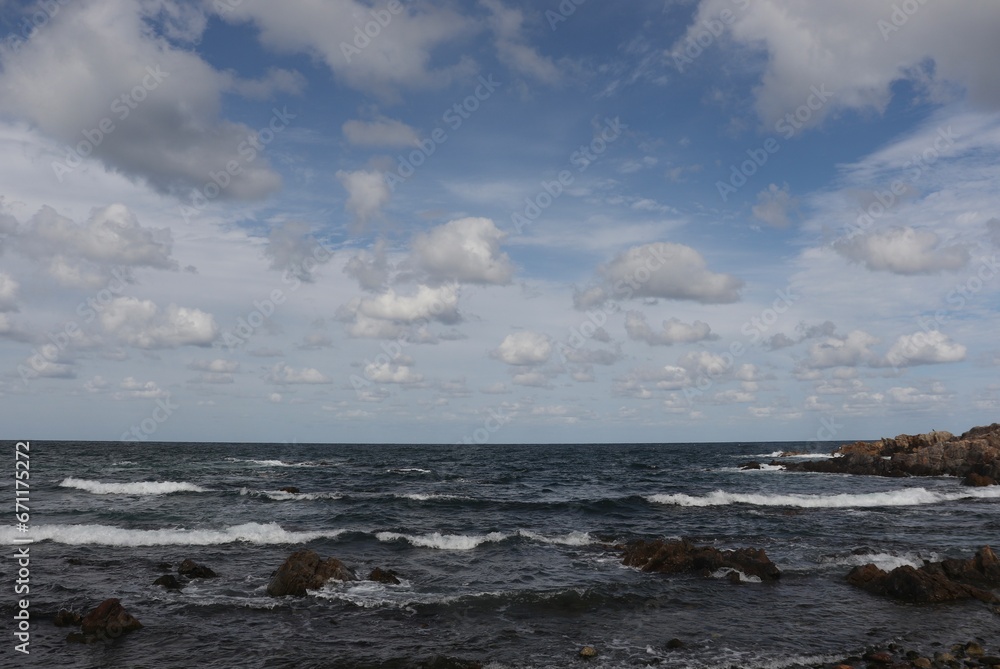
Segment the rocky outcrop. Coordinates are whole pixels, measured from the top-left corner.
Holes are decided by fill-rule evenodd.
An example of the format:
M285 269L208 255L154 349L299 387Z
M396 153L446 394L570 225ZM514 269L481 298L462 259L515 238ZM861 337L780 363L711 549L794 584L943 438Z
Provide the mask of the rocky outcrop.
M153 585L158 585L167 590L178 590L182 589L183 585L176 577L170 574L159 576L153 583Z
M80 622L82 632L69 634L66 640L86 643L117 638L129 632L142 628L142 624L123 607L118 598L112 598L104 601L84 616Z
M687 540L666 541L660 540L649 541L638 540L618 547L623 551L622 563L628 566L636 567L646 572L677 573L691 572L706 576L722 570L736 570L748 576L755 576L764 581L773 581L780 578L781 572L767 556L763 549L743 548L735 550L722 550L707 546L697 546Z
M976 427L957 437L948 432L938 431L916 435L902 435L873 442L857 442L841 446L833 454L838 457L815 461L809 460L799 462L773 462L791 471L801 471L885 476L890 477L917 476L955 476L964 478L969 485L991 485L1000 479L1000 423L988 426Z
M935 603L974 598L986 602L1000 602L999 598L989 590L1000 587L1000 561L989 546L983 546L970 560L949 559L938 562L926 562L920 569L905 565L886 572L873 564L855 567L847 576L847 582L875 594L910 603Z
M214 578L218 576L213 570L205 566L201 565L190 559L185 559L178 568L178 573L191 579L198 578Z
M292 596L305 596L307 590L315 590L321 587L330 579L349 581L358 579L352 570L335 558L321 559L317 552L310 550L301 550L290 555L275 573L267 587L267 592L271 597Z

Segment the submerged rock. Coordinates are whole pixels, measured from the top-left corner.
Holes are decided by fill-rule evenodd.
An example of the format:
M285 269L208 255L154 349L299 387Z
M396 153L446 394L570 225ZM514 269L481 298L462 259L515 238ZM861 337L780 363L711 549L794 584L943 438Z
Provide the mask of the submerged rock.
M697 546L687 540L670 541L658 540L650 541L638 540L620 547L623 551L623 564L649 572L672 573L694 572L706 576L718 571L730 569L739 571L748 576L755 576L764 581L772 581L780 578L781 572L767 556L763 549L743 548L735 550L722 550L707 546Z
M300 494L300 489L294 486L287 486L279 489L279 491L288 493L293 494Z
M387 584L393 584L398 585L400 582L395 571L391 570L384 570L380 567L375 567L370 573L367 580Z
M178 568L178 573L189 578L213 578L218 575L211 569L197 563L190 559L185 559Z
M170 574L166 574L156 579L153 583L154 585L158 585L168 590L180 590L183 586L181 582L174 576Z
M53 622L57 627L65 627L80 626L83 617L78 613L64 609L60 609L54 617Z
M271 597L292 596L305 596L307 590L317 590L330 579L346 581L357 580L356 574L336 558L321 559L317 552L310 550L300 550L290 555L274 574L267 588L267 592Z
M855 567L847 576L847 582L875 594L910 603L934 603L973 598L986 602L1000 601L989 589L1000 587L1000 561L989 546L984 546L969 560L949 559L938 562L928 562L918 569L908 565L900 566L887 573L873 564Z
M592 658L598 656L598 651L594 647L590 646L584 646L579 652L579 656L583 658Z
M761 463L754 461L743 464L740 467L741 470L758 470L762 469Z

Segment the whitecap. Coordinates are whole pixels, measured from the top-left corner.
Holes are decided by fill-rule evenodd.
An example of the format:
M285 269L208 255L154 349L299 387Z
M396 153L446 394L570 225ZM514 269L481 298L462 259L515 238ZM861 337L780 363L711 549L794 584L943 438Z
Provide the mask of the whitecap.
M240 489L240 494L244 496L265 497L278 501L305 500L319 500L324 499L335 500L342 499L343 495L336 493L329 492L295 493L279 490L257 490L244 487Z
M160 481L147 481L124 483L106 483L98 481L70 477L63 480L58 486L62 487L80 489L91 493L104 495L113 494L136 495L159 495L180 492L207 492L206 489L188 482Z
M448 550L471 550L484 543L491 542L501 542L510 536L499 532L493 532L483 535L442 534L438 532L420 535L412 535L390 532L378 532L375 537L380 541L387 542L401 540L408 541L412 546Z
M194 529L174 528L152 529L132 529L98 524L32 525L28 534L16 534L14 527L0 527L0 543L13 543L14 538L28 538L36 542L48 540L66 545L100 545L128 547L170 545L203 546L243 542L260 545L279 544L299 544L322 538L334 538L347 531L343 529L314 531L288 531L276 523L246 523L218 529Z
M681 493L652 495L646 498L650 503L694 507L716 506L736 504L814 508L887 507L925 505L967 499L991 499L1000 498L1000 485L986 488L971 488L949 492L930 491L925 488L908 488L892 491L869 493L825 495L738 493L717 490L701 497Z

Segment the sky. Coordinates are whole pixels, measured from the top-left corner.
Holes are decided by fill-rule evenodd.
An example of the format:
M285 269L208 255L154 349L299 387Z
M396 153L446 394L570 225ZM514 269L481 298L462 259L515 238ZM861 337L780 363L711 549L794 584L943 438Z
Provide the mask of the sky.
M917 0L633 0L326 0L0 0L0 411L5 438L154 441L501 443L849 440L992 423L1000 413L998 318L1000 229L1000 2Z

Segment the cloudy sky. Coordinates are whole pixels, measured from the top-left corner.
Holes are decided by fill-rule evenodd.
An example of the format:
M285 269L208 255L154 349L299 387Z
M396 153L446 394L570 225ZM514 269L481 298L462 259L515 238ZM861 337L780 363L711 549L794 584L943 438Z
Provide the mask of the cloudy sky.
M504 442L791 440L864 438L993 422L1000 414L998 317L1000 228L1000 4L978 1L635 0L627 5L596 0L191 0L0 0L0 398L5 438L377 442Z

